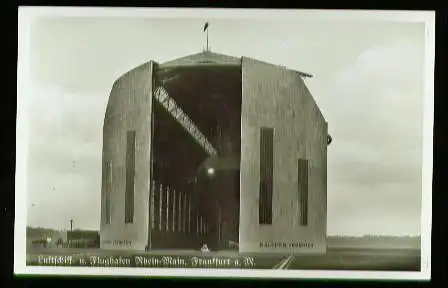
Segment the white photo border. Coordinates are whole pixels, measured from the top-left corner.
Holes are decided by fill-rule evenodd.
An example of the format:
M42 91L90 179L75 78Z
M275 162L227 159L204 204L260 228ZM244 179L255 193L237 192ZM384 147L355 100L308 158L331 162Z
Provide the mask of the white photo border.
M27 7L19 7L18 28L18 48L17 117L15 201L14 264L14 274L19 275L33 274L38 275L140 276L179 277L271 278L356 279L424 280L429 280L431 273L431 243L432 197L433 139L435 39L435 11L395 11L333 10L306 10L228 9L217 9L125 8ZM27 166L28 140L27 119L28 111L27 100L24 92L30 78L30 26L33 19L49 16L66 17L75 17L174 18L191 18L210 19L217 18L228 19L233 18L256 19L294 19L332 21L364 21L421 22L426 24L425 66L424 71L425 92L423 102L424 111L423 120L422 202L421 231L421 272L401 272L302 270L205 269L149 268L131 268L53 267L26 266L26 228Z

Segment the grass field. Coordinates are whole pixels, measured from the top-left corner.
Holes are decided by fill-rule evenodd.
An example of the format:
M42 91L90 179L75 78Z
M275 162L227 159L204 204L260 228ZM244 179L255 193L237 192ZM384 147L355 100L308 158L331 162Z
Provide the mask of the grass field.
M73 262L78 264L80 258L87 258L91 256L122 256L130 258L134 256L172 256L187 259L193 256L203 256L203 258L214 258L212 257L235 259L244 259L251 256L254 260L255 265L246 268L265 269L301 269L306 270L310 269L317 270L362 270L385 271L420 271L420 251L409 249L382 249L338 248L328 248L326 255L298 255L276 254L254 254L238 253L230 251L222 251L203 253L191 250L171 250L146 252L136 251L63 248L50 248L48 249L34 249L27 251L27 265L38 265L38 256L43 255L62 256L69 255L73 256Z
M295 256L287 266L286 269L303 269L326 270L359 270L382 271L420 271L420 251L409 249L346 249L348 248L340 249L334 248L328 250L326 256Z

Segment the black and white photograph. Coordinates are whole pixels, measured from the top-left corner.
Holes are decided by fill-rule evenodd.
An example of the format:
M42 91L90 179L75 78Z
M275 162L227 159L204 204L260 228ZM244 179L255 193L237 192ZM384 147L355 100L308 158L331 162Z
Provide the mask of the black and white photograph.
M16 191L14 274L286 278L403 279L430 279L431 239L432 149L434 75L434 11L399 11L137 8L19 7Z

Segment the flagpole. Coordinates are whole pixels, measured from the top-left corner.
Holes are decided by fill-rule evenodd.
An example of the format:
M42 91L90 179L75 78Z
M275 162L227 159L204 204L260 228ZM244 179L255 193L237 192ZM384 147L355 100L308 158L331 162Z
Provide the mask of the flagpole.
M208 28L207 26L206 33L206 51L209 51L208 36Z
M206 44L205 51L209 51L209 43L208 39L209 41L208 36L209 38L208 30L208 26L209 26L208 22L206 22L203 29L203 32L206 32Z

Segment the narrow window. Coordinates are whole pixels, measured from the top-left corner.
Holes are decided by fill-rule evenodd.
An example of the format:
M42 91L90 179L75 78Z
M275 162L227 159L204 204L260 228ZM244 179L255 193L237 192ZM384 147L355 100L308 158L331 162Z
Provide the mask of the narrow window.
M110 200L112 185L112 170L111 163L112 162L108 161L105 164L105 169L104 174L106 179L105 188L105 211L104 215L106 224L110 224Z
M188 233L190 233L192 229L192 225L191 212L191 196L189 196L188 199Z
M125 223L133 223L134 217L134 188L135 166L135 139L136 131L127 131L126 154L126 179L125 202Z
M165 230L167 231L171 230L169 228L169 221L170 203L170 190L168 186L167 185L166 194L166 206L165 204L166 211L165 226Z
M176 223L176 207L177 209L176 202L176 190L173 189L172 192L173 199L172 200L172 229L173 233L175 231Z
M159 186L158 200L159 205L158 206L159 210L158 225L160 231L162 230L163 220L163 198L164 200L163 186L161 183Z
M308 160L304 159L298 159L298 186L299 198L299 202L300 212L299 210L300 225L305 226L308 224L308 170L309 166L308 164Z
M263 127L260 134L260 175L259 198L259 224L272 224L272 211L273 177L273 128L269 128Z
M183 198L184 199L183 212L182 216L183 218L183 232L186 233L187 231L187 219L188 221L187 216L188 212L187 211L187 194L185 194Z
M200 230L199 229L200 225L199 227L199 218L200 218L199 214L196 214L196 233L199 235Z
M204 232L203 226L204 228L203 223L203 218L201 215L200 220L200 226L199 230L200 228L200 233L201 235L205 233Z
M178 208L177 213L178 217L177 224L177 231L180 232L182 231L182 204L183 204L182 200L183 200L182 194L180 191L178 194Z

